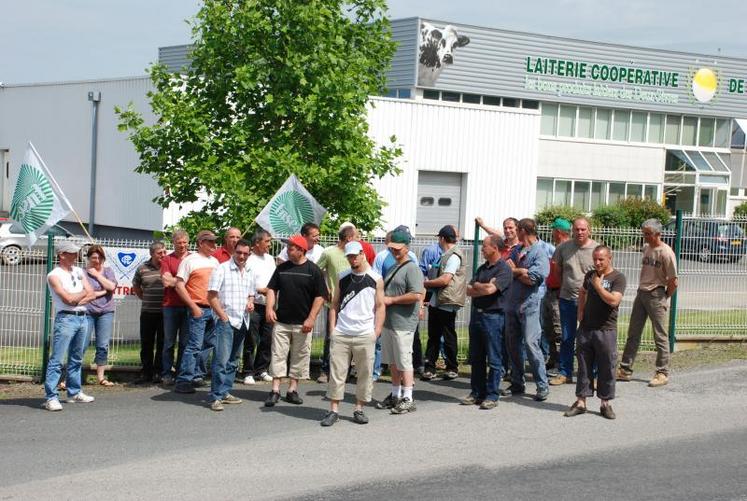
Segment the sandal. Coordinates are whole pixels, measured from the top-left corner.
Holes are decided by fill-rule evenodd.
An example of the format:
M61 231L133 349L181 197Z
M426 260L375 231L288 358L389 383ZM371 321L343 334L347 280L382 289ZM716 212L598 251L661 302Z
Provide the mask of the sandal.
M103 380L99 380L99 385L103 386L108 387L114 386L114 383L106 379L101 379Z

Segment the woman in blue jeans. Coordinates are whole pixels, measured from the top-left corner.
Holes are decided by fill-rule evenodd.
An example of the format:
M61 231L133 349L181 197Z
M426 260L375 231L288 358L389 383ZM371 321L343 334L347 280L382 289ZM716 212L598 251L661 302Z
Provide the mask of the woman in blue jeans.
M89 327L86 344L90 341L91 336L95 331L95 343L96 349L94 361L97 367L97 378L100 385L109 386L114 385L105 378L105 367L108 362L109 344L113 333L114 303L113 297L117 284L114 272L109 266L103 266L106 258L103 248L99 245L91 245L87 252L88 263L86 268L87 276L96 298L87 305Z

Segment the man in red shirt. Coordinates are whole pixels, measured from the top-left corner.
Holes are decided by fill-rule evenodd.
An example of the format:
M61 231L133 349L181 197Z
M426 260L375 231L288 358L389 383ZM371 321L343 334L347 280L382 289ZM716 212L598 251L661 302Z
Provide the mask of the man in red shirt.
M172 367L179 367L184 349L188 340L188 309L175 290L178 267L184 257L188 256L189 235L183 230L176 230L172 237L174 251L164 257L161 261L160 269L164 290L163 304L164 342L162 354L162 382L166 385L174 384L174 377L172 373ZM174 363L173 348L178 338L178 345L176 365Z
M562 284L556 269L558 264L551 258L550 265L550 273L545 281L547 289L541 304L541 312L543 319L543 334L549 346L549 356L545 369L555 371L559 358L559 345L561 338L561 328L559 308L559 292ZM571 224L567 219L557 218L552 222L552 242L556 247L570 238Z
M212 256L216 258L221 264L231 259L235 250L236 244L241 239L241 230L235 227L230 227L225 234L223 246L216 249Z

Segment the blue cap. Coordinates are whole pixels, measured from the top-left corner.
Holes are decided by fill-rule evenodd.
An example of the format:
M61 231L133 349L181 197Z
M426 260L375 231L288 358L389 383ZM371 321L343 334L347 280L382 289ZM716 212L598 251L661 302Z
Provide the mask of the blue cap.
M364 251L363 250L362 245L357 241L352 241L345 244L344 252L346 256L353 255L357 255Z

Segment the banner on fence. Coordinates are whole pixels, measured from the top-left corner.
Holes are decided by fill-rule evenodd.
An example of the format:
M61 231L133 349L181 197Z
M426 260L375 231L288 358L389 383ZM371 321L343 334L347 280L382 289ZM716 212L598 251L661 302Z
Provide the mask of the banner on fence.
M299 232L303 224L311 222L319 224L327 211L324 207L320 205L295 176L291 175L276 193L267 205L257 217L255 221L274 236L295 234Z
M132 281L136 271L139 266L150 258L149 249L110 247L106 247L105 250L107 264L111 267L115 274L117 282L117 287L115 290L115 297L120 298L135 294L132 290Z

